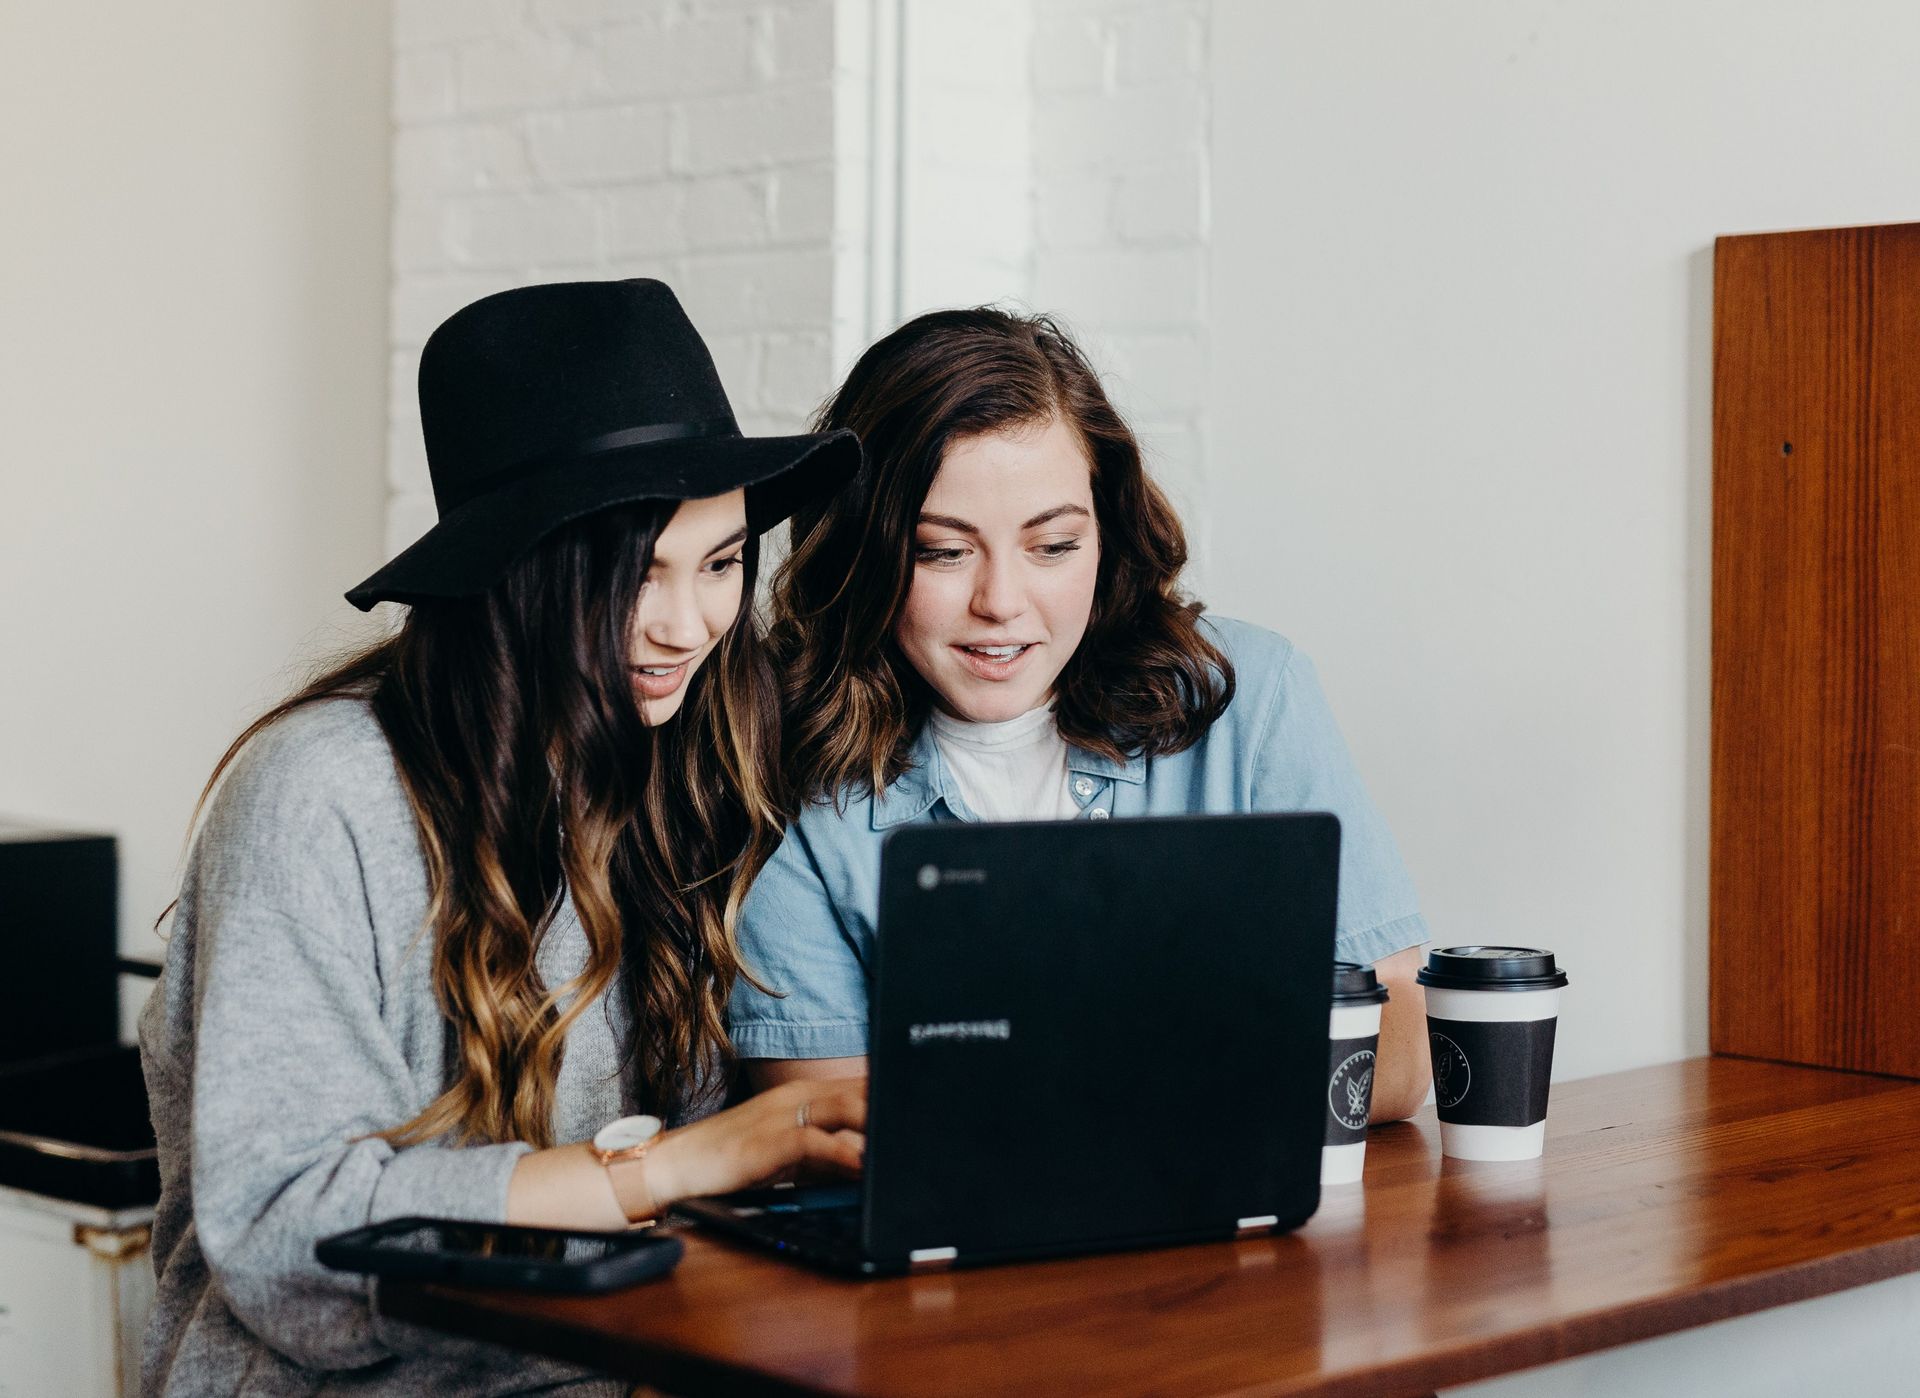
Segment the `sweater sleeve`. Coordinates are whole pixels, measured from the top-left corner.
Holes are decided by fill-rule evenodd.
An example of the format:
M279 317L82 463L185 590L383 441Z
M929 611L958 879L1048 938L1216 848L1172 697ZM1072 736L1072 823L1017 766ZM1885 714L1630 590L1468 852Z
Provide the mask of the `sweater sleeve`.
M409 1327L383 1325L373 1310L368 1279L323 1268L314 1258L314 1243L329 1234L408 1214L504 1222L508 1179L527 1145L515 1143L456 1149L430 1143L399 1150L371 1134L404 1123L426 1105L406 1058L382 1018L383 990L353 813L354 792L331 780L326 762L278 762L270 751L242 759L219 794L192 856L175 930L189 939L192 1008L190 1171L193 1224L206 1262L235 1317L263 1342L305 1367L352 1369L434 1342ZM432 954L424 936L414 954Z

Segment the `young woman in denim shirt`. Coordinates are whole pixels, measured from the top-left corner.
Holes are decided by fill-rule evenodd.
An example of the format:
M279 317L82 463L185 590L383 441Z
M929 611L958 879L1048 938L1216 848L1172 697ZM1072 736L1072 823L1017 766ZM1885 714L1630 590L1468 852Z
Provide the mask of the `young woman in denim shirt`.
M861 475L830 501L794 515L792 553L775 580L772 642L784 692L785 764L799 813L751 892L739 928L744 969L729 1006L733 1042L759 1084L863 1073L881 838L907 822L1329 810L1343 822L1336 957L1376 965L1391 994L1382 1027L1374 1119L1404 1118L1425 1098L1424 997L1414 978L1427 931L1392 835L1364 789L1307 658L1282 636L1245 622L1208 617L1176 587L1188 554L1179 518L1144 471L1137 443L1078 348L1054 321L978 309L924 314L870 347L817 420L819 430L853 429L866 451Z

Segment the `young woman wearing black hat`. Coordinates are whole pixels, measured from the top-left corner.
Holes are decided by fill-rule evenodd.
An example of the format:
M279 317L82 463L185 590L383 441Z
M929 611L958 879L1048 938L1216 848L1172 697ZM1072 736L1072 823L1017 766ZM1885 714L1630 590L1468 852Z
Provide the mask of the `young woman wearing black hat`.
M921 315L868 349L815 424L859 433L866 461L854 485L793 517L794 549L775 581L771 643L784 687L786 766L798 816L754 887L740 925L745 976L735 984L730 1018L735 1046L761 1083L862 1072L881 839L898 824L938 820L1086 818L1271 810L1333 810L1343 823L1336 958L1377 965L1390 988L1372 1104L1376 1121L1410 1114L1428 1089L1421 990L1414 980L1427 927L1389 829L1366 793L1306 657L1275 632L1202 613L1177 587L1187 552L1180 520L1143 469L1138 445L1077 346L1056 322L983 308Z
M143 1393L504 1393L600 1380L572 1368L433 1337L382 1320L364 1283L314 1262L316 1239L408 1214L585 1228L620 1228L684 1196L744 1186L808 1162L857 1170L865 1103L857 1086L799 1085L716 1113L731 1062L723 1011L739 970L732 930L743 889L778 841L776 694L749 616L759 532L840 484L859 459L850 433L742 439L704 347L665 286L632 282L533 287L490 297L452 316L423 350L419 391L440 523L348 596L411 604L392 637L332 668L245 730L216 768L175 913L165 975L140 1025L164 1182L152 1239L160 1284L141 1375Z

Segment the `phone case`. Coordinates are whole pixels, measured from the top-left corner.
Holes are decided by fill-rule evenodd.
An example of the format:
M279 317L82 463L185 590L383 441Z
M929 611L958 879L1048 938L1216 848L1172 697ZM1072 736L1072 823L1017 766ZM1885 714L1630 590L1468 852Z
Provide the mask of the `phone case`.
M579 1294L615 1290L667 1275L685 1251L679 1237L655 1232L607 1233L477 1224L466 1220L407 1217L345 1232L320 1240L315 1248L316 1259L329 1268L404 1279ZM564 1242L571 1239L615 1240L618 1246L606 1256L587 1261L544 1260L513 1257L491 1257L380 1246L381 1240L425 1227L483 1228L498 1234L531 1241Z

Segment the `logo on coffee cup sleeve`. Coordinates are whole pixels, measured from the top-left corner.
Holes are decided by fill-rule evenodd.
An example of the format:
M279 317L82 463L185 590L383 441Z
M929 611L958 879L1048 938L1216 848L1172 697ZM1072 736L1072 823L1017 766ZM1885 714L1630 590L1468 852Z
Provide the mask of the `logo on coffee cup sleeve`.
M1328 1092L1329 1107L1335 1119L1345 1128L1352 1131L1365 1130L1368 1124L1371 1080L1374 1072L1375 1052L1370 1049L1362 1049L1344 1059L1335 1069L1330 1080Z
M1437 1106L1448 1109L1456 1105L1468 1094L1471 1082L1471 1064L1458 1044L1446 1035L1436 1032L1430 1032L1431 1055Z

